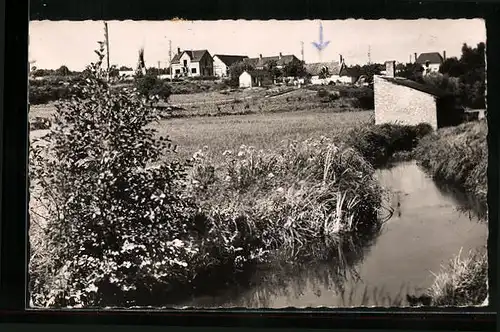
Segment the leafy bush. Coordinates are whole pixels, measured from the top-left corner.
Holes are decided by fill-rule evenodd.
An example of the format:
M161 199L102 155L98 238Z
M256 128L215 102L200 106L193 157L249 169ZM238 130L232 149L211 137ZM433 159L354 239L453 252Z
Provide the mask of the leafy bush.
M158 96L162 101L167 101L171 94L172 90L170 86L164 81L158 78L157 76L147 73L146 75L137 77L135 81L135 85L141 95L148 98L155 96Z
M416 148L419 141L433 131L429 124L421 124L414 126L386 124L381 125L359 126L342 136L345 143L358 150L364 158L374 166L379 166L388 162L395 153L405 151L412 151Z
M171 280L181 280L188 275L190 259L198 252L192 241L188 241L190 216L194 214L191 200L181 193L186 173L184 166L175 161L162 161L172 149L168 140L155 138L155 131L144 127L157 118L156 111L146 106L152 99L142 97L139 92L126 90L111 92L103 82L104 72L101 68L102 48L99 61L89 67L91 76L80 88L83 97L73 96L71 101L59 103L50 133L41 140L46 144L34 143L30 151L30 175L32 192L38 193L35 198L46 206L43 218L38 217L38 223L42 225L39 245L31 250L30 271L30 288L33 304L43 306L86 306L125 305L143 298L149 298L160 289L168 288ZM32 226L41 212L31 210Z

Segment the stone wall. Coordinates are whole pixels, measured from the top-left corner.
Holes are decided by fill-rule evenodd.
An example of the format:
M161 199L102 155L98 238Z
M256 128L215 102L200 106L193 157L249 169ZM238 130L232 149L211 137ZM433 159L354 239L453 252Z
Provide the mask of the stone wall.
M394 84L380 77L374 76L374 83L375 124L392 123L396 123L408 125L416 125L420 123L427 123L436 129L438 125L437 120L437 107L435 97L429 94L404 86Z

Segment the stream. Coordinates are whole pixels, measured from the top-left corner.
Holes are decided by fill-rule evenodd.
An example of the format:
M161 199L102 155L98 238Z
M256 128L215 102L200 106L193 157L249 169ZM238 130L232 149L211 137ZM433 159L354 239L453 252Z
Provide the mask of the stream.
M263 271L256 271L251 286L241 287L234 286L208 296L199 296L186 300L181 306L210 308L225 307L239 307L254 308L392 306L407 305L404 300L407 293L414 294L421 292L432 285L434 278L431 272L436 273L462 250L464 256L470 249L478 249L486 245L488 229L486 223L479 219L485 212L469 197L437 183L424 173L414 161L398 163L376 171L376 175L382 186L388 190L387 202L394 210L392 216L383 226L381 231L370 240L357 245L361 241L352 241L352 248L341 258L327 262L299 266L286 269L277 267Z

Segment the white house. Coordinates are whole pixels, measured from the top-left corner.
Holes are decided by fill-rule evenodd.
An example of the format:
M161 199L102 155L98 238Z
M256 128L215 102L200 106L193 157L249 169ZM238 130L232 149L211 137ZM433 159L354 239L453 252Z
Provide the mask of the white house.
M251 71L244 71L239 77L239 87L242 88L258 87L270 84L272 83L272 79L267 71L263 70L253 70Z
M438 72L440 67L446 59L446 52L444 51L442 56L441 54L437 52L421 53L417 58L415 53L416 63L421 65L424 69L424 75L427 74L434 72Z
M249 58L248 56L238 55L230 55L214 54L213 59L214 75L220 77L229 77L230 75L229 70L231 65L235 63L243 61Z
M314 63L306 64L305 67L308 74L311 75L311 83L318 85L322 84L326 85L330 83L338 83L351 84L356 82L357 78L350 74L341 55L340 61L335 61L318 63Z
M186 76L186 77L207 76L214 76L213 63L213 58L207 50L185 50L181 52L179 47L177 53L172 60L171 64L171 68L172 72L175 77Z
M395 77L395 61L386 61L386 75L374 75L374 84L375 124L381 124L388 123L408 125L416 125L422 123L426 123L435 129L446 126L459 124L463 115L455 107L453 96L433 86L422 84L416 82L405 78Z

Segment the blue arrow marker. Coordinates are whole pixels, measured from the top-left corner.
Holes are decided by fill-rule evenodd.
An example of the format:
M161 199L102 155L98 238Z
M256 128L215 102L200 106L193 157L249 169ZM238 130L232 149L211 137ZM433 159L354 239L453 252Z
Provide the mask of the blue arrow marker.
M324 49L329 45L330 41L323 41L323 28L321 23L320 22L319 38L319 42L315 42L311 43L319 50L317 51L321 51Z

